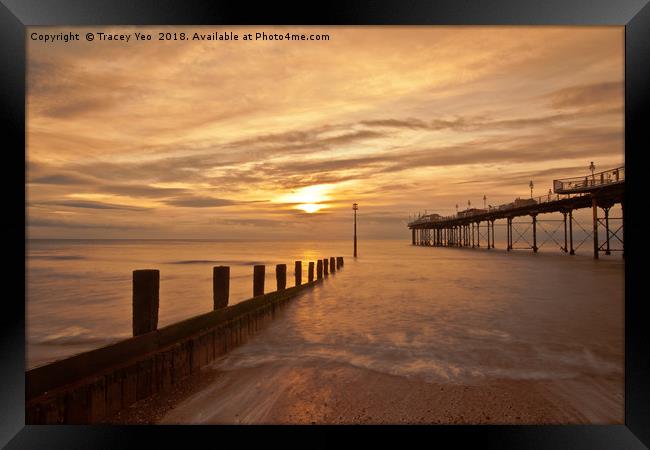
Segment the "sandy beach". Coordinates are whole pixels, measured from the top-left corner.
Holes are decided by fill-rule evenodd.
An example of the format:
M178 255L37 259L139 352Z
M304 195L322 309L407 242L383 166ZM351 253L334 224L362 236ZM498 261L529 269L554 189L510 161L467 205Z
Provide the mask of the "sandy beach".
M433 383L411 378L391 375L343 364L326 363L321 365L307 364L296 367L284 367L271 364L260 367L225 371L209 368L183 386L142 401L106 421L110 423L133 424L433 424L620 424L624 422L623 397L623 378L597 377L560 380L498 380L469 385Z

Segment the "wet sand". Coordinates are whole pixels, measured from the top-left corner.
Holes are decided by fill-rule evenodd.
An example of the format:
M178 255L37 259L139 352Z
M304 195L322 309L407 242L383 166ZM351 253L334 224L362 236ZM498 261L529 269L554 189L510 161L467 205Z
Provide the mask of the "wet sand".
M349 365L329 362L324 364L285 365L273 364L225 371L208 367L197 377L169 392L141 401L107 421L111 423L132 424L417 424L619 424L624 422L623 399L623 379L616 377L591 377L549 380L494 380L473 384L434 383L409 377L391 375Z

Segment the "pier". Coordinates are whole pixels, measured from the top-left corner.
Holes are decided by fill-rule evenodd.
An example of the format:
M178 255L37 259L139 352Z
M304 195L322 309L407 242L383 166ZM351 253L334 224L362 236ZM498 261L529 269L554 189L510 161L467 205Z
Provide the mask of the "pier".
M600 254L609 255L619 250L624 254L625 192L625 167L621 166L616 168L575 178L553 180L553 193L529 199L517 199L511 203L482 209L468 209L451 216L441 216L437 214L424 215L408 223L408 227L411 231L412 245L440 247L462 247L495 249L495 225L506 225L506 250L531 250L536 253L540 247L540 232L544 233L546 239L555 242L563 253L574 255L578 247L588 239L593 239L593 258L598 259ZM573 211L590 207L593 213L590 226L584 227L574 218ZM553 233L544 228L544 223L559 222L563 230L563 241L555 238ZM587 236L578 245L574 245L574 226L580 227ZM559 220L541 220L538 216L550 213L561 213L563 218ZM610 217L610 210L616 203L621 205L622 217ZM603 242L599 241L599 230L604 230L605 238ZM612 248L614 239L621 244L621 248ZM619 221L620 226L612 227L612 221ZM532 237L528 238L526 233L532 229Z
M156 269L135 270L132 275L133 301L133 337L26 371L26 424L83 424L103 422L136 402L183 383L221 355L244 343L274 317L278 308L307 289L311 289L343 268L344 260L341 256L318 259L316 277L313 260L308 263L308 282L302 283L303 261L294 261L294 286L287 286L287 264L279 264L275 267L276 291L265 292L265 265L255 265L253 269L252 298L229 306L230 266L213 267L214 310L158 329L159 294L161 273Z

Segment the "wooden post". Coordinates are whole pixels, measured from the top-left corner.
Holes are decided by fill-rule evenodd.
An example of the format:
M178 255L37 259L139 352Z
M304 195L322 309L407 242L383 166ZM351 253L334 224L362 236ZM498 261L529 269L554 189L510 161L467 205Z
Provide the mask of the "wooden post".
M286 286L286 264L277 264L276 267L276 271L277 291L285 290Z
M308 265L308 282L310 283L314 281L314 262L312 261L310 261Z
M229 288L230 266L218 266L213 268L213 294L214 310L224 308L228 305L229 295Z
M132 310L133 315L132 320L133 335L136 336L157 330L158 321L159 299L159 290L160 272L156 269L145 269L143 270L134 270L132 276Z
M295 286L300 286L302 283L302 261L295 261Z
M332 273L336 272L336 268L335 259L334 257L330 257L329 262L330 272Z
M323 272L324 276L327 276L329 272L328 268L329 264L329 260L326 258L324 259L323 260Z
M344 265L344 257L340 257L341 263L341 267L345 266Z
M253 297L259 296L264 294L265 274L265 265L255 265L254 268L253 291Z
M338 269L339 271L343 264L342 259L342 257L336 257L336 263L337 271Z
M322 279L323 277L323 260L320 260L320 258L317 262L317 279Z

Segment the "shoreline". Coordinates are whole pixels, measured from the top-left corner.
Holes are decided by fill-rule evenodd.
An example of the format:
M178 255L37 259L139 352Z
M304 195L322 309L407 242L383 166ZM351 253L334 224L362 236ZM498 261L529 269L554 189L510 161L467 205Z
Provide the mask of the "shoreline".
M597 377L593 376L570 379L521 380L495 379L475 384L435 383L377 372L339 363L306 364L287 366L272 364L224 371L212 365L172 390L141 401L105 421L112 424L393 424L624 424L623 376Z

